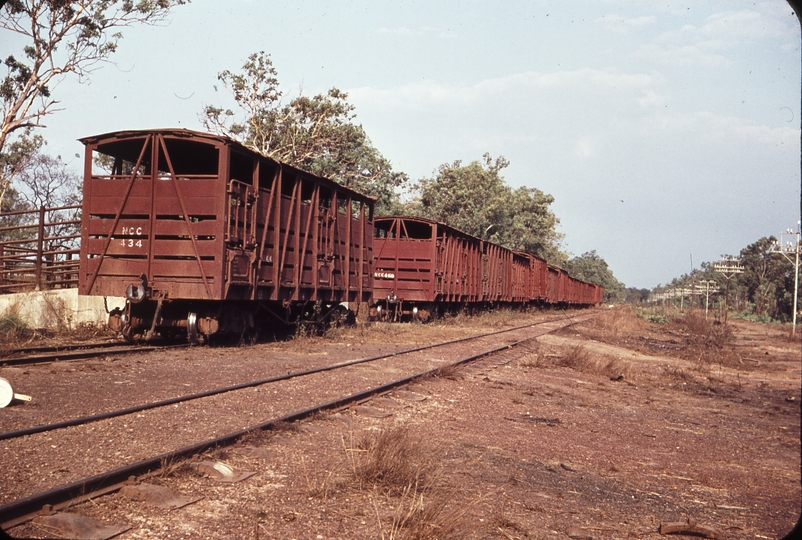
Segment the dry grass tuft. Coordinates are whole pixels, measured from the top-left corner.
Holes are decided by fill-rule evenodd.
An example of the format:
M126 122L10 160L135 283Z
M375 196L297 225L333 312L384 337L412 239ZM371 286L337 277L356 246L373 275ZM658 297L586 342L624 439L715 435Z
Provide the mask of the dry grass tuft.
M486 326L492 328L501 328L511 326L516 326L521 324L521 312L509 309L500 309L492 311L484 312L471 318L471 325Z
M690 311L683 316L675 319L675 321L683 327L689 334L704 337L708 336L711 332L713 325L709 320L694 311Z
M368 434L357 443L356 448L348 449L352 460L352 470L354 478L361 487L366 485L381 489L387 493L396 494L402 493L411 486L424 485L434 471L433 451L425 446L421 437L413 436L406 428L400 427L382 431L377 434Z
M556 358L556 366L566 367L582 373L609 376L628 375L630 371L629 364L615 358L611 358L604 355L594 356L581 344L573 347L564 356Z
M698 370L703 373L709 372L712 365L717 364L721 366L738 366L743 363L732 345L733 339L732 327L704 317L699 311L690 311L672 320L672 327L685 336L686 345L682 351L682 357L694 361Z
M536 353L527 355L521 358L520 366L528 369L566 367L578 372L612 377L622 375L629 379L632 373L631 363L604 355L594 355L586 349L584 345L578 344L571 348L563 355L553 355Z
M464 378L464 375L461 371L460 366L452 364L448 364L442 366L433 372L432 376L436 378L451 380L460 380Z
M593 335L598 339L609 342L617 342L628 337L642 334L646 324L644 320L638 317L636 313L631 309L625 308L619 308L602 312L593 319L592 330Z
M527 369L531 369L539 367L539 354L528 354L523 356L519 360L520 366Z
M700 312L694 311L689 311L681 316L673 319L673 324L681 330L688 334L691 339L697 344L706 344L721 347L727 345L732 341L733 336L732 327L704 317Z
M564 355L559 359L558 364L559 366L568 367L576 371L587 372L592 365L591 356L589 352L584 346L580 344L573 347Z
M305 458L302 455L301 461L304 477L306 483L308 496L320 499L327 499L330 491L337 488L332 480L335 471L329 471L322 475L315 470L310 473L307 467Z
M16 309L13 306L0 317L0 350L4 351L19 347L23 341L32 339L35 334L24 319L20 317Z
M158 477L165 478L183 476L185 476L191 473L192 469L189 461L185 459L174 458L170 459L162 459L161 462Z
M390 503L395 509L386 531L374 502L382 540L454 540L466 537L472 526L465 517L467 509L463 507L453 507L449 504L452 497L445 493L438 493L429 495L417 485L410 485L402 492L398 500Z
M439 462L433 449L424 444L422 437L413 435L404 426L367 434L349 447L343 442L351 468L352 478L360 489L369 488L378 525L379 537L384 540L440 540L464 538L470 531L470 524L465 516L471 505L451 506L452 494L436 487L438 476L435 464Z
M688 373L681 368L677 366L667 366L663 368L663 375L670 380L680 383L684 383L691 382L695 381L695 377L692 374Z
M99 339L112 338L118 337L118 334L110 329L106 324L96 324L87 322L83 322L78 324L73 328L64 333L64 337L68 338L75 341L90 341Z

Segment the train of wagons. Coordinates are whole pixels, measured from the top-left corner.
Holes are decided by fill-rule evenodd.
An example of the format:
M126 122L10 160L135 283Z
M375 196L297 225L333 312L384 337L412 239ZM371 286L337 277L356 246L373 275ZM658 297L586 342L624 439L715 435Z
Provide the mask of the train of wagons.
M142 131L120 131L81 139L85 152L79 294L126 297L126 308L111 310L108 325L130 340L183 335L198 343L215 334L239 334L266 324L310 321L321 324L353 315L353 306L364 306L375 320L427 319L442 312L504 305L586 307L602 303L603 288L578 280L534 255L508 249L428 219L400 216L374 217L374 199L334 182L260 155L230 138L182 129L162 129Z

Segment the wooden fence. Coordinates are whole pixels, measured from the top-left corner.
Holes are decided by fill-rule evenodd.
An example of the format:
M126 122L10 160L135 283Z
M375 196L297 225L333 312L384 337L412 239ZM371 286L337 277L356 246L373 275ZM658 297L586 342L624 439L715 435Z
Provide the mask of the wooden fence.
M78 277L81 232L80 205L49 208L42 207L37 210L8 212L0 214L0 246L0 294L26 291L77 287Z

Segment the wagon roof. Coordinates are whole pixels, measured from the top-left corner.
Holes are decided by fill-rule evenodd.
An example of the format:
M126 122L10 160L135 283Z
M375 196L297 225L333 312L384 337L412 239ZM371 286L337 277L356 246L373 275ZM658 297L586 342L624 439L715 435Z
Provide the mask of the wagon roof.
M532 253L521 250L514 250L513 249L514 253L533 258L545 263L547 263L546 259Z
M131 138L135 138L151 134L171 135L179 138L221 143L237 148L238 151L250 154L292 170L328 182L336 183L339 188L365 199L376 201L377 197L358 192L333 180L298 168L294 166L264 155L227 136L192 130L184 128L156 128L154 129L130 130L123 130L79 138L78 140L85 145L102 143Z
M377 216L374 221L377 222L381 220L401 219L409 221L416 221L432 225L437 225L441 227L457 233L462 236L466 236L480 240L478 237L442 222L423 217L416 216L394 215L387 216Z

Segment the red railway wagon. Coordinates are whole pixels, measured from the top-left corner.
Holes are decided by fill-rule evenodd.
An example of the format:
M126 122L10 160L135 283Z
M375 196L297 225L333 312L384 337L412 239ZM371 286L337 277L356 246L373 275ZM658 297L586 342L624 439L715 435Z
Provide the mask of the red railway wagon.
M603 290L599 285L581 281L566 275L564 279L564 292L561 302L570 306L583 307L595 305L601 303Z
M432 309L441 308L447 309L455 305L481 302L488 292L483 277L489 266L484 262L483 244L479 239L438 222L418 217L393 216L376 218L374 224L374 304L371 314L379 319L398 320L403 317L424 320L430 316Z
M533 274L531 266L531 258L522 252L512 251L512 265L511 267L512 273L510 281L511 295L509 301L515 304L525 304L533 300L532 291Z
M561 300L562 296L560 279L561 271L558 267L547 265L545 288L545 302L550 305L557 305Z
M583 298L582 304L587 306L591 306L600 304L603 300L603 288L597 284L593 283L584 283L585 291Z
M526 252L517 252L518 255L526 258L528 267L525 273L526 285L525 295L528 302L543 302L546 298L546 289L547 271L548 265L545 260Z
M574 286L576 290L576 296L575 294L574 304L580 306L589 306L595 304L595 284L588 283L576 280Z
M483 290L482 301L489 304L500 302L510 302L512 298L513 251L496 244L488 242L483 242Z
M110 315L110 325L132 339L160 334L187 333L192 341L219 331L240 332L254 325L255 316L291 322L304 317L321 318L338 309L340 302L367 302L371 297L373 281L373 199L329 180L309 174L261 155L228 138L179 128L142 131L121 131L80 139L86 148L79 290L80 294L127 296L126 310Z
M578 281L570 277L567 273L564 272L560 275L563 283L563 295L561 299L564 304L569 305L573 305L577 303L578 295Z

